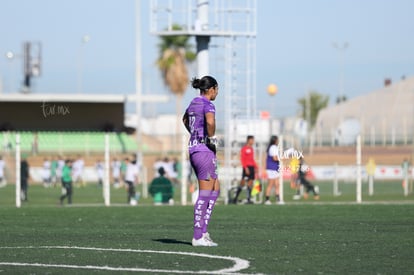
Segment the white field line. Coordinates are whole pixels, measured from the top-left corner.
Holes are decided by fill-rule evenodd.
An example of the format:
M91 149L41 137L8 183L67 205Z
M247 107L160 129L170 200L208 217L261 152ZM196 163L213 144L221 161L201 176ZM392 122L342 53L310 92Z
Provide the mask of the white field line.
M234 262L233 267L218 270L202 271L169 270L159 269L131 268L123 267L97 266L89 265L81 266L77 265L55 264L31 263L7 262L0 262L0 265L7 266L22 266L45 267L79 269L83 269L117 271L146 272L171 273L185 274L237 274L238 271L245 269L249 267L249 261L235 257L211 255L207 254L187 252L169 251L140 250L134 249L125 249L103 248L88 247L66 246L41 246L37 247L33 246L28 246L26 247L0 247L0 249L72 249L83 250L106 251L118 252L141 253L153 253L164 254L183 255L195 257L201 257L226 260Z

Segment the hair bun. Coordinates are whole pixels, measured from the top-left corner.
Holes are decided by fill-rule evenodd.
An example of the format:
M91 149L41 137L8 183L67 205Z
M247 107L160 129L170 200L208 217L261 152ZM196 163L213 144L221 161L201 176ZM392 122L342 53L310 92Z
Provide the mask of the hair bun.
M201 80L197 78L193 78L192 81L192 87L196 89L200 89L201 85Z
M200 91L200 93L204 94L207 90L218 85L216 80L213 77L209 76L205 76L201 78L200 79L195 77L192 79L191 83L193 88L201 90Z

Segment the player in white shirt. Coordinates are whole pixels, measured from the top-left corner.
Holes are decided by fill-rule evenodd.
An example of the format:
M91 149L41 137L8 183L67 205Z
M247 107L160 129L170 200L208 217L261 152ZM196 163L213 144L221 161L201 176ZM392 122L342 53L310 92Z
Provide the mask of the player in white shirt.
M163 164L165 163L160 159L162 158L158 158L154 163L153 167L154 171L154 178L155 178L160 176L159 172L158 172L161 167L165 168L164 167Z
M56 174L57 180L58 182L62 182L62 174L63 168L65 165L65 161L62 156L59 156L59 158L57 162Z
M51 162L46 158L45 158L43 163L42 178L44 187L50 187L51 181Z
M116 158L114 158L111 165L112 169L112 175L114 183L113 184L115 188L119 188L120 187L121 171L121 161L120 161Z
M75 184L80 183L81 187L85 185L82 177L84 168L84 161L80 155L78 155L78 159L74 162L72 166L73 172L73 181Z
M104 172L104 165L102 161L98 159L97 164L96 162L95 168L97 173L98 181L98 187L102 187L103 186Z
M128 194L127 198L128 198L127 202L132 205L136 205L137 201L136 200L136 195L135 186L138 182L138 169L137 165L128 158L125 159L126 164L125 181L128 187Z

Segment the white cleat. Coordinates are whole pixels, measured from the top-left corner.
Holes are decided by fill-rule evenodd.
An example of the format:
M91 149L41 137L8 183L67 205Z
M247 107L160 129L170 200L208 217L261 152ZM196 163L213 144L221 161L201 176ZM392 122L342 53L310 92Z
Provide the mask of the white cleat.
M210 242L210 246L218 246L218 244L214 242L213 241L210 237L209 233L207 232L205 233L203 233L203 237L201 238L203 238L209 242Z
M270 200L266 200L264 204L267 205L272 205L271 201Z
M211 243L204 238L203 237L199 239L194 239L193 237L192 241L192 246L211 246Z
M210 238L208 233L204 233L200 239L192 239L192 246L217 246L217 243L214 243Z

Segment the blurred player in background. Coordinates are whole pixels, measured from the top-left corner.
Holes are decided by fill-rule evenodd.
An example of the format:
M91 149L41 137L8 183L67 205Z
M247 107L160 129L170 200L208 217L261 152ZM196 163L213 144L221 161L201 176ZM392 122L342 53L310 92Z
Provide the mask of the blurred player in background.
M308 171L308 167L305 163L303 158L302 156L299 160L299 164L298 175L300 183L301 184L303 185L305 189L305 194L304 192L303 196L306 200L308 197L309 192L312 192L315 200L319 200L319 188L310 183L306 178L306 175Z
M103 162L99 159L98 159L95 165L96 173L97 173L98 183L98 187L102 187L103 185L104 175L104 171L105 171Z
M44 187L50 187L51 183L51 163L48 158L45 158L43 163L42 176L43 183Z
M239 194L240 194L247 181L247 203L251 205L251 191L254 179L256 178L258 167L254 158L254 150L253 146L255 142L254 136L250 135L247 138L246 144L241 148L240 154L240 158L243 170L242 173L242 177L240 185L237 189L235 199L234 197L233 203L237 204Z
M135 162L136 161L130 161L130 159L129 158L125 158L126 167L125 176L125 182L127 186L127 193L128 191L127 202L131 205L137 205L135 186L138 182L138 167Z
M120 161L115 157L112 162L111 165L112 170L113 186L118 189L120 187L121 173L121 161Z
M21 199L24 201L28 201L28 184L30 176L30 169L29 164L25 155L22 155L21 165L20 169L20 173L21 179L20 177L21 189Z
M54 156L53 158L52 156L51 167L51 182L54 187L55 187L58 179L57 175L58 163L56 156Z
M198 180L199 190L198 197L194 206L194 230L192 242L192 246L217 246L217 243L213 242L208 232L208 226L215 204L220 192L220 187L217 174L217 167L216 148L217 140L215 136L216 123L215 122L215 107L213 103L218 93L218 83L212 76L205 76L200 79L196 78L192 79L192 87L200 90L200 95L193 99L187 108L183 117L183 122L190 135L189 146L189 151L190 161Z
M84 186L85 184L82 177L84 168L84 161L81 155L80 156L79 154L77 159L73 164L73 182L79 186Z
M158 173L160 176L154 178L150 184L149 188L149 192L153 198L154 200L154 205L169 204L173 206L174 202L173 198L174 190L172 183L169 179L165 177L165 171L163 167L160 167Z
M296 191L296 193L293 198L295 200L297 200L301 198L300 189L300 181L298 176L299 166L300 165L299 158L295 157L292 157L292 158L289 165L289 170L291 174L291 178L290 185L291 189L297 190Z
M63 205L64 199L67 198L68 202L68 204L72 204L72 196L73 192L72 181L72 160L68 159L66 159L64 167L63 165L62 174L62 183L63 191L62 189L63 194L60 198L60 204Z
M278 140L278 136L272 136L269 142L266 152L267 152L266 165L266 169L268 180L268 185L266 189L266 194L265 205L271 205L270 194L273 187L275 190L276 202L280 202L279 193L279 167Z
M59 155L57 163L58 163L57 165L56 174L57 180L58 182L62 182L62 176L63 168L65 165L65 161L62 155Z

